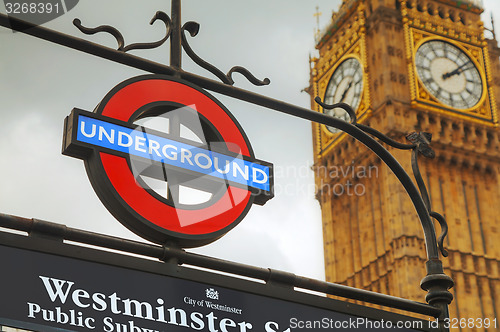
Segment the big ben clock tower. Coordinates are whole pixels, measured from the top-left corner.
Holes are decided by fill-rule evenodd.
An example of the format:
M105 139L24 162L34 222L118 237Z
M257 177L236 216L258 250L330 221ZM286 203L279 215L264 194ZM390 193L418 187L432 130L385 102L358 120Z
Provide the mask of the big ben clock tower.
M455 286L451 290L455 298L450 307L450 316L457 318L500 318L500 135L498 113L500 98L500 52L496 40L487 38L480 17L482 11L481 2L473 0L345 0L337 12L333 14L331 24L320 33L317 43L319 57L312 59L310 89L313 109L349 121L349 116L341 109L325 110L312 100L318 95L326 104L344 102L352 106L359 122L379 130L393 139L404 143L406 134L415 131L431 132L436 159L419 161L433 209L446 216L450 232L444 243L450 255L443 259L446 274L454 278ZM365 147L337 129L314 123L313 132L317 197L322 207L326 277L330 281L424 302L425 293L418 286L425 273L425 255L423 234L416 214L406 193L394 175ZM386 147L410 174L411 168L409 152Z

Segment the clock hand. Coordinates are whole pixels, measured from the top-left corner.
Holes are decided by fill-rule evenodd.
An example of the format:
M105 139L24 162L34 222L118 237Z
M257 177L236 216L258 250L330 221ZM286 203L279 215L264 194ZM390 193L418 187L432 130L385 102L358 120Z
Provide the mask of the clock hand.
M468 61L454 70L450 72L446 73L442 75L443 80L445 80L452 76L460 74L462 71L463 73L463 67L464 67L472 62Z
M347 93L350 89L352 86L353 80L351 77L351 79L345 90L343 92L341 96L341 98L339 102L343 102L347 94Z

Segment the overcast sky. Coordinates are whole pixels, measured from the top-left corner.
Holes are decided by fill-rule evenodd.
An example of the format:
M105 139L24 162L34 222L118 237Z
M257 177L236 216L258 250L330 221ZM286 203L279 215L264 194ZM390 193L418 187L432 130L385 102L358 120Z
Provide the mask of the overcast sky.
M0 213L47 220L86 230L135 239L139 239L113 218L97 198L88 180L82 161L61 155L63 120L74 107L91 111L114 86L124 80L144 72L18 33L0 27L0 132L2 136L0 143ZM217 242L193 251L243 263L279 269L314 278L324 279L320 207L314 197L313 175L309 168L313 161L310 123L223 96L216 95L234 115L247 133L257 158L275 164L276 197L263 206L254 205L246 217L238 226ZM324 27L328 22L332 11L338 8L340 0L266 1L183 0L182 5L182 21L198 21L201 26L198 36L190 39L191 46L199 56L226 72L234 65L244 66L259 78L270 77L271 85L263 87L254 87L235 74L236 85L278 99L309 108L309 95L300 91L308 85L309 76L308 57L314 50L315 11L317 5L322 13L320 25ZM148 23L158 9L170 13L170 1L82 0L72 11L44 25L50 28L112 47L117 43L107 34L84 36L71 23L74 18L79 18L85 26L111 25L122 31L126 44L158 40L164 36L164 27L159 21L151 27ZM132 51L135 55L167 64L169 60L168 44L157 49ZM213 77L184 56L182 69L209 77ZM500 21L500 3L496 0L484 0L486 11L498 12ZM490 26L489 15L485 26ZM0 4L0 12L6 12Z

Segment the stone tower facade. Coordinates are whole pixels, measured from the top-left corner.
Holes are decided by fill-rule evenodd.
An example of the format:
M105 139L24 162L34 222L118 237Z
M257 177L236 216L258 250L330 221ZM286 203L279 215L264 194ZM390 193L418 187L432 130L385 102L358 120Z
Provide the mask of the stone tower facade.
M500 160L500 135L498 113L500 106L500 50L489 32L485 30L480 17L483 9L477 0L346 0L332 17L332 23L319 34L317 42L319 57L311 60L311 77L309 90L313 109L345 119L349 118L341 109L325 110L312 100L318 96L327 103L346 102L355 109L359 123L371 126L397 141L405 143L405 135L416 130L431 133L436 158L431 160L420 158L420 168L430 196L432 208L445 216L449 226L449 234L444 244L450 256L443 258L446 274L454 279L456 285L451 291L455 298L450 307L450 316L457 318L500 318ZM329 281L412 299L423 302L426 293L418 286L425 275L425 254L423 233L411 201L395 176L372 152L346 134L322 125L313 124L313 136L317 197L322 207L326 276ZM386 147L411 175L410 152ZM441 232L436 223L436 234Z

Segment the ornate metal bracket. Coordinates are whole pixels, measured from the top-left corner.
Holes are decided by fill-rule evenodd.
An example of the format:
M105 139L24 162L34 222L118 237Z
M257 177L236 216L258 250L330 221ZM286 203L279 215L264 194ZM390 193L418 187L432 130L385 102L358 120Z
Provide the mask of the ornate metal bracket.
M219 78L222 82L226 84L233 85L234 81L232 78L232 74L235 72L242 74L248 81L257 86L267 85L271 82L267 77L262 80L258 79L253 75L245 68L240 66L235 66L231 68L227 74L225 74L220 70L211 64L200 58L192 49L189 44L185 35L185 31L189 32L192 38L198 34L200 26L198 22L189 21L184 24L181 30L182 32L182 46L188 56L197 64L201 67L207 70Z
M194 37L199 33L200 26L198 22L188 21L180 28L181 34L181 45L186 53L196 64L210 72L216 76L225 84L234 85L232 74L236 72L241 74L251 83L257 86L269 85L270 81L268 77L261 80L257 78L247 69L241 66L234 66L225 74L213 65L202 59L193 50L186 39L185 31L189 32L190 36ZM168 15L161 11L157 11L155 15L150 22L150 26L158 20L163 21L167 30L165 35L162 39L155 42L143 43L136 43L125 46L124 38L121 32L117 29L109 25L103 25L93 28L83 26L80 19L74 19L73 23L83 34L91 35L102 32L109 33L116 39L118 46L117 51L126 52L137 49L151 49L159 47L167 41L172 34L173 30L178 28L173 25L172 21Z
M415 207L421 223L424 233L428 260L426 264L427 275L421 280L421 288L427 291L426 300L430 305L440 308L441 314L439 318L441 331L447 330L444 324L446 318L449 318L448 306L454 297L449 290L454 284L453 280L444 273L442 262L439 258L439 251L445 258L448 254L443 245L444 239L448 231L448 227L444 217L436 212L432 211L429 196L418 167L418 153L429 158L434 158L434 151L430 148L431 134L427 133L411 133L407 137L411 144L405 144L395 141L378 131L365 125L358 124L354 110L348 105L344 103L329 105L321 102L320 98L316 96L315 100L318 104L327 109L340 108L344 109L350 116L350 123L324 114L322 116L330 119L316 122L334 126L344 131L369 147L389 166L406 190ZM398 149L407 150L412 150L412 169L417 183L418 189L401 166L387 150L380 148L373 138L367 134L374 136L384 143ZM441 234L437 240L431 217L439 222L442 230Z
M444 217L438 213L432 210L428 192L420 172L418 162L418 154L422 154L423 156L431 159L436 156L430 145L432 134L423 132L418 133L414 132L407 135L406 138L411 144L406 144L398 142L388 137L382 133L370 127L357 123L357 118L355 113L351 106L345 103L339 103L330 105L323 103L318 96L313 100L325 109L341 108L347 112L350 118L350 123L365 132L379 139L383 142L395 148L403 150L412 150L412 156L411 163L414 176L416 180L420 195L427 209L428 215L439 222L441 229L441 233L437 240L439 249L444 258L448 256L448 252L444 247L444 239L448 232L448 226Z

